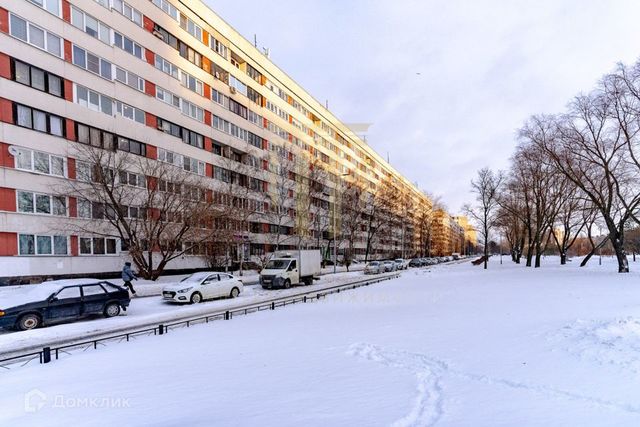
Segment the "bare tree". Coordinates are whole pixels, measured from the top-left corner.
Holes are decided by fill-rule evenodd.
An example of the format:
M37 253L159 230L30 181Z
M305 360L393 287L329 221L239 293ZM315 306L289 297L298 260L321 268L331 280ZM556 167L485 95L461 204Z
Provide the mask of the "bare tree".
M558 117L545 116L532 118L526 126L527 132L533 136L532 141L540 148L545 151L558 170L579 188L597 209L608 231L608 236L617 258L619 272L628 272L629 268L624 245L624 237L625 225L637 210L640 203L640 194L637 190L637 172L629 168L627 142L621 131L618 123L610 118L613 101L600 90L589 95L577 97L571 105L569 114Z
M365 261L368 261L371 253L375 251L375 246L378 240L382 240L389 237L390 233L389 227L392 222L393 209L395 205L396 194L394 185L389 178L384 178L377 186L374 192L369 192L365 193L365 210L366 232L365 238L366 242L365 257Z
M294 154L279 146L274 146L274 150L270 152L269 161L269 168L274 178L270 186L269 199L269 211L268 215L275 232L271 232L271 243L275 248L276 251L281 249L281 246L292 240L292 233L288 232L292 230L294 225L293 216L295 205L296 172L297 168Z
M484 246L484 269L487 269L489 253L489 242L490 232L496 223L498 203L498 192L503 180L503 176L501 172L496 174L486 167L478 171L477 179L471 181L472 192L475 193L477 204L474 206L466 205L464 210L472 219L476 221L479 227Z
M162 162L110 149L97 148L78 144L75 148L77 179L68 181L57 190L62 195L77 198L78 219L68 225L80 234L116 237L121 240L143 278L155 280L162 273L169 262L187 253L203 254L205 245L214 234L213 221L223 213L213 202L211 190L202 186L202 179L198 174L204 174L204 164L188 161L177 155Z
M366 200L365 192L357 185L346 181L342 181L340 188L341 197L342 201L341 206L341 235L340 237L341 243L346 244L343 261L348 270L354 258L355 244L362 235L362 231L366 224L365 220Z
M237 256L240 276L243 274L244 255L246 244L250 244L249 239L250 221L264 211L264 205L265 199L259 182L251 177L252 173L260 169L261 161L256 152L251 148L245 153L236 152L230 147L223 147L221 165L216 172L221 182L214 190L214 202L220 208L220 213L214 222L215 234L215 239L209 246L207 256L210 267L224 267L226 272Z

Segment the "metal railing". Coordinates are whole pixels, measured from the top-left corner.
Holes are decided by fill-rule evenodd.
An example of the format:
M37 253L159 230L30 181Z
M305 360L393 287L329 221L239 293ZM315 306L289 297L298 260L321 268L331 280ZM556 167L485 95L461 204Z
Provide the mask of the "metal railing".
M97 338L80 342L73 342L65 345L54 347L48 346L39 351L20 354L16 354L10 357L0 359L0 370L10 370L13 365L25 366L37 358L40 364L46 364L58 359L63 354L69 355L75 350L83 350L96 349L100 346L105 346L110 342L127 342L142 336L159 336L167 334L169 331L199 324L206 324L219 320L232 320L234 316L245 315L262 311L272 310L289 305L317 301L330 295L397 278L399 274L394 274L381 277L364 279L348 283L271 299L238 307L231 309L215 311L203 316L185 318L178 321L145 328L135 329L123 333L105 336L102 334Z

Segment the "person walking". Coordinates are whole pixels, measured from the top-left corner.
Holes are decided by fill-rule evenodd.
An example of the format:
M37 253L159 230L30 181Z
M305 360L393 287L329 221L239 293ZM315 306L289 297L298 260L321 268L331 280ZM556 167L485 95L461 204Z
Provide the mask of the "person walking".
M124 286L129 289L134 296L137 294L131 282L133 280L138 280L138 278L131 268L131 262L126 262L122 270L121 278L125 282Z

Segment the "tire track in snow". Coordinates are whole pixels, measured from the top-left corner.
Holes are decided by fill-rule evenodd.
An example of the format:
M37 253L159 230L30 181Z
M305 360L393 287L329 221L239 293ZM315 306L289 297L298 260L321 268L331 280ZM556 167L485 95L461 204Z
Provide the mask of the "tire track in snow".
M533 384L466 372L452 368L446 363L440 360L429 357L423 354L397 350L390 350L370 344L358 343L350 346L348 354L379 363L389 367L408 370L416 374L418 381L418 393L411 412L393 424L395 426L432 426L436 424L443 414L443 398L440 380L447 375L470 381L491 385L498 385L513 389L528 391L545 397L560 398L572 400L598 406L604 408L640 415L640 406L588 396L548 386Z

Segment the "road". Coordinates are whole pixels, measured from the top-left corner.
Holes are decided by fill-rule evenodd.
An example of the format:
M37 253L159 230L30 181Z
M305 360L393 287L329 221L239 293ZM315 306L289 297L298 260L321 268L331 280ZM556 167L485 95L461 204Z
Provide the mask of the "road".
M108 319L100 317L33 330L20 332L4 331L0 332L0 358L9 356L16 352L24 352L28 349L40 350L45 346L53 346L75 341L83 340L90 336L102 334L115 334L133 328L142 328L187 318L202 316L211 313L261 302L277 297L282 297L299 293L303 291L319 291L326 288L363 278L362 272L350 272L324 277L313 285L306 287L293 287L289 289L265 290L258 286L247 286L242 294L236 300L224 299L209 301L196 305L181 305L166 303L159 297L149 298L134 298L127 312L117 317ZM376 277L392 276L397 273L388 273L384 275L371 276Z

